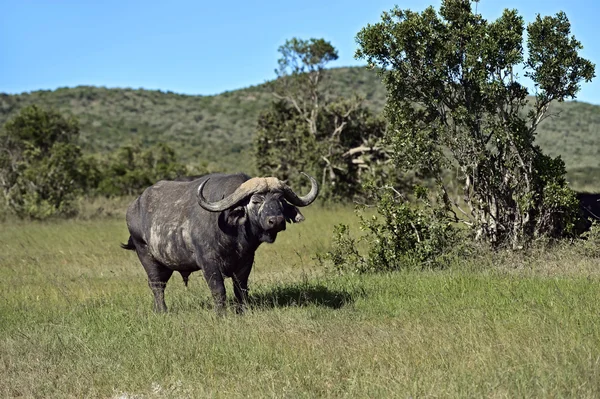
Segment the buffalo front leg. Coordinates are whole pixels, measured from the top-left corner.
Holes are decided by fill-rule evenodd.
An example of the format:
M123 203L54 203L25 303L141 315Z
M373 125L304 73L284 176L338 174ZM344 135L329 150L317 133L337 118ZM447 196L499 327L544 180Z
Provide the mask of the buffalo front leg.
M252 263L251 263L233 275L233 282L236 305L236 312L240 314L244 313L248 300L248 280L252 266Z
M222 273L218 270L212 270L209 268L203 269L204 275L212 295L214 302L215 310L218 315L223 315L225 312L226 292L224 283L224 279Z

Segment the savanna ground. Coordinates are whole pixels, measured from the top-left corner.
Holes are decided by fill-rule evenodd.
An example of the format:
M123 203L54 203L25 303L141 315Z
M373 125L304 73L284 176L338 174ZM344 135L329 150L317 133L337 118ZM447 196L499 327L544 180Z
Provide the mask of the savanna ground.
M79 398L284 397L600 397L600 248L593 241L547 250L535 249L525 254L485 253L454 261L448 269L435 271L409 271L370 275L339 275L326 271L314 254L328 250L334 223L357 224L350 208L326 209L310 206L305 212L306 222L290 228L279 236L275 244L260 247L251 280L253 307L243 316L215 317L207 287L200 273L193 274L187 290L176 273L165 291L170 312L160 316L151 311L151 293L135 254L118 248L128 237L120 206L108 206L112 214L84 220L31 223L6 220L0 227L0 397Z

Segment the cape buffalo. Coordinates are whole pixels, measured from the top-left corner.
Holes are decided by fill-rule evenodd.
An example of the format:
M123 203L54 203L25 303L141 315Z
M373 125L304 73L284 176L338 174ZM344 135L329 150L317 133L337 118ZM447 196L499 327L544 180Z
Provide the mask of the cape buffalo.
M241 312L246 301L248 278L253 264L255 252L261 243L274 243L278 232L286 229L286 222L300 222L305 219L297 207L303 207L312 203L317 197L319 188L314 178L304 174L311 181L311 190L306 196L300 197L286 184L274 177L252 178L244 174L209 174L190 181L161 181L148 188L129 206L126 217L130 236L127 244L121 244L124 249L135 250L148 276L149 285L154 295L154 309L160 313L167 310L164 298L164 289L173 272L178 270L187 286L187 279L192 272L202 269L213 297L217 313L223 313L226 297L224 277L233 278L237 312Z
M589 230L591 227L593 222L600 222L600 194L596 193L576 192L576 195L579 202L580 213L582 217L581 224L580 226L576 226L576 232L579 234Z

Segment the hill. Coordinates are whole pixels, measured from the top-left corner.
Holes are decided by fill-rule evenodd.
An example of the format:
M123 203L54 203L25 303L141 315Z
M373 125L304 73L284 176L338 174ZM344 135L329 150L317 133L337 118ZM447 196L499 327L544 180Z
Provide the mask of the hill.
M254 133L258 114L273 98L268 89L268 82L260 85L211 96L184 95L175 93L140 89L109 89L101 87L80 86L73 88L62 88L52 91L38 91L16 95L0 94L0 125L26 105L35 104L51 107L78 117L81 127L81 139L84 149L89 152L105 152L110 151L135 138L145 144L167 142L174 147L184 161L192 163L207 162L212 164L212 169L231 170L247 170L252 167L251 156L252 137ZM331 70L330 89L337 94L348 95L355 91L366 97L373 108L381 110L385 97L385 92L376 75L360 68L342 68Z
M266 83L212 96L183 95L175 93L140 89L111 89L100 87L81 86L73 88L62 88L52 91L39 91L14 95L0 94L0 125L13 116L23 107L33 103L56 108L61 111L78 117L81 125L81 138L84 149L89 152L106 153L135 138L145 144L166 142L173 146L184 161L195 164L207 163L212 170L234 171L243 170L252 172L252 137L254 133L258 114L273 98ZM554 116L543 122L539 129L538 142L548 154L563 156L572 177L581 182L592 179L594 174L600 171L600 106L577 102L567 102L553 105L551 112ZM347 96L356 93L364 97L368 106L377 111L382 110L386 96L385 89L374 72L361 67L329 69L329 92L334 95Z

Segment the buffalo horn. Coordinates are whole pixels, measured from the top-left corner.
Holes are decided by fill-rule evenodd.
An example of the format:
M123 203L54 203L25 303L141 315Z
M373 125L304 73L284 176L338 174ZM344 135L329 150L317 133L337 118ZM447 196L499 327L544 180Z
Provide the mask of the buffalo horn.
M197 189L197 196L199 205L206 210L213 212L221 212L234 206L245 198L256 193L270 190L275 191L281 191L287 201L296 206L302 207L310 204L316 199L319 189L316 180L310 176L302 172L302 174L309 178L311 182L311 190L306 196L300 197L288 186L281 181L275 178L257 178L251 179L244 183L239 187L230 195L218 201L210 202L204 197L203 189L209 179L202 182Z
M315 179L304 172L300 172L310 180L311 184L311 190L306 196L300 197L288 186L282 183L284 196L287 201L296 206L302 207L310 205L316 198L319 192L319 188L317 183Z
M223 211L232 207L245 198L253 193L246 190L241 187L237 189L230 195L218 201L212 202L207 201L203 194L203 189L205 185L210 179L207 179L200 184L197 191L197 196L199 205L206 210L213 212L219 212Z

